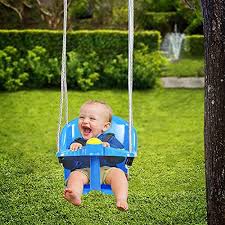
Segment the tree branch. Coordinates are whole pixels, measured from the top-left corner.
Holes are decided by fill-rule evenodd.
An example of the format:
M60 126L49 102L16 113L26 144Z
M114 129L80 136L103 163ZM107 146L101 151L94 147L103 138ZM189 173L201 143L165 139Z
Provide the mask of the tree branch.
M186 3L191 10L195 10L196 8L193 3L192 3L188 0L183 0L184 2L185 3Z
M32 8L32 3L29 2L31 1L27 1L25 0L23 3L26 7L31 8Z
M43 8L41 3L40 0L36 0L37 3L41 12L45 15L48 16L52 16L52 13L51 13Z
M18 10L20 9L18 9L5 1L1 0L0 1L0 3L9 8L15 11L18 15L21 21L22 21L22 15L20 11Z

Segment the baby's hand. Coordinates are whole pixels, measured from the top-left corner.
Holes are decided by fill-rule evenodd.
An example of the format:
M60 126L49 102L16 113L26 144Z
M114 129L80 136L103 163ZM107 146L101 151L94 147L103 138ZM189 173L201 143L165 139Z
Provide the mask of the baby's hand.
M110 144L107 142L102 142L103 146L106 147L110 147Z
M83 146L79 143L72 143L70 146L70 150L75 151L79 150L78 149L82 147Z

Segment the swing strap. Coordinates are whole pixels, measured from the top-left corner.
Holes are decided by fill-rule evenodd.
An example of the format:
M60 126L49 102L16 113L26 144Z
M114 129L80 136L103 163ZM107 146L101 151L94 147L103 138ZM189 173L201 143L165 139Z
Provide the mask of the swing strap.
M134 157L127 157L126 161L125 162L126 165L131 166L132 166L132 162L133 164Z
M129 101L128 105L129 111L129 152L132 152L132 131L133 123L132 100L133 82L133 57L134 39L134 1L132 0L128 0L128 91Z
M68 123L68 98L67 89L66 70L66 38L67 20L67 0L64 0L64 11L63 30L63 45L62 49L61 76L61 89L60 102L59 117L57 135L57 149L59 152L59 143L61 127L63 115L63 108L65 108L65 121L67 125Z

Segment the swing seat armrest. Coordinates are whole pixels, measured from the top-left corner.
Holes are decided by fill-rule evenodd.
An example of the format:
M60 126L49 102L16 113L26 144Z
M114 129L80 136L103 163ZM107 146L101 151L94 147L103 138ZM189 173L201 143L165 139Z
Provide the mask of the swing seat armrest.
M68 149L59 149L61 150L56 153L57 157L69 157L90 156L109 156L127 157L136 157L136 152L130 152L124 149L119 149L108 147L103 147L102 144L89 144L76 151L72 151Z

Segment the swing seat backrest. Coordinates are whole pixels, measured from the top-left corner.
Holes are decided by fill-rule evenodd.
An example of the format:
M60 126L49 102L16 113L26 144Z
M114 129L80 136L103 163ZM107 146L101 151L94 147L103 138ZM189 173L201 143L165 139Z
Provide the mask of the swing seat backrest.
M112 119L111 127L105 132L107 133L111 133L115 134L115 137L123 144L125 149L128 150L129 148L129 127L128 122L117 116L113 116ZM64 148L69 149L69 147L72 141L77 138L82 136L81 135L81 134L78 127L78 118L76 118L68 123L63 129L60 136L60 149ZM137 141L136 132L134 128L132 130L132 151L136 152L137 150Z
M129 152L129 126L128 122L119 117L113 115L112 120L111 127L108 129L106 133L113 133L118 140L124 145L124 150L120 150L123 151L127 151L128 154ZM69 147L73 140L79 137L81 137L81 134L78 127L78 118L76 118L68 123L62 130L60 137L60 143L59 141L60 146L60 150L63 149L68 149L69 152ZM136 155L137 153L137 138L136 131L133 127L132 130L132 155ZM117 167L121 169L127 174L128 174L128 168L126 165L126 159L127 161L126 157L123 162L117 164ZM70 169L64 168L64 176L65 180L67 179L70 173ZM79 160L82 160L82 156L81 159Z

